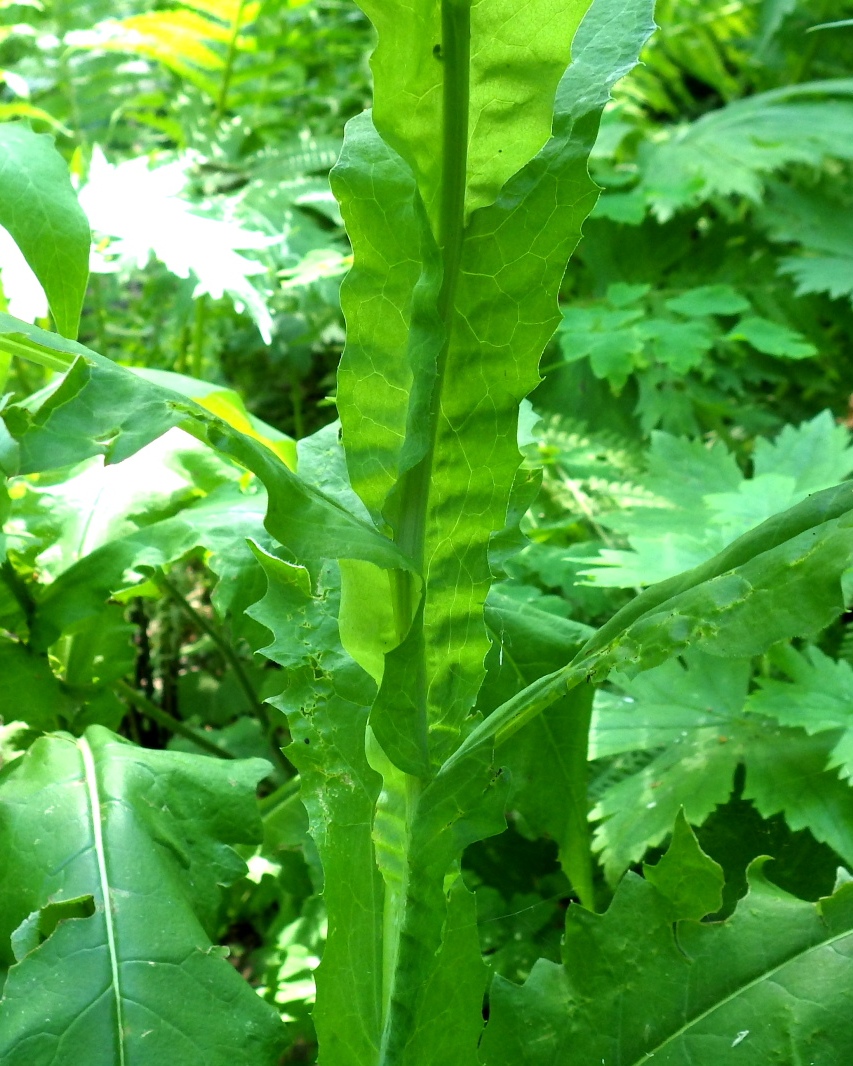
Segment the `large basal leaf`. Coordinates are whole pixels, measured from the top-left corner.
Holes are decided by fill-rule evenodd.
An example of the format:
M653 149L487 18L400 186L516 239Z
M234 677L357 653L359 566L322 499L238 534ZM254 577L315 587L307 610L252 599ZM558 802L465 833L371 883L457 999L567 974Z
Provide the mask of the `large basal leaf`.
M255 784L269 769L263 761L225 762L181 753L141 750L100 727L91 727L81 739L62 734L41 738L0 776L0 837L5 858L0 877L0 962L7 968L0 1007L0 1059L9 1066L115 1066L172 1063L176 1066L275 1066L283 1047L283 1029L277 1015L254 993L211 942L209 932L216 917L218 885L234 882L246 869L231 845L260 839L260 824L254 797Z
M492 988L489 1023L481 1052L483 1066L590 1066L596 1064L683 1066L763 1066L771 1062L836 1066L853 1054L853 885L846 883L831 897L814 904L800 901L774 886L764 875L762 858L751 866L749 894L725 922L695 920L719 903L720 868L700 852L691 835L682 826L665 858L643 878L628 874L605 915L571 906L567 918L562 965L541 960L521 988L497 977Z
M24 123L0 123L0 224L11 234L44 289L58 330L64 337L76 337L89 269L90 232L87 219L79 205L70 181L67 166L48 135L37 135Z

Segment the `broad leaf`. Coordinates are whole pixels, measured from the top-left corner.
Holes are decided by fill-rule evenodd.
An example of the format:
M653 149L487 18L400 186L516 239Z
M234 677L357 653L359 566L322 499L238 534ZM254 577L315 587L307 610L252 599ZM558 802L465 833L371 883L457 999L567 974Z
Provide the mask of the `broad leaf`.
M481 1053L484 1066L560 1066L603 1062L634 1066L651 1061L668 1066L722 1066L791 1061L792 1048L802 1062L831 1066L853 1052L853 987L850 980L850 953L853 946L853 886L845 883L835 895L816 904L802 902L776 888L763 874L764 859L751 867L749 895L726 922L696 921L695 894L682 894L682 879L697 873L718 885L712 905L719 897L719 867L698 851L690 835L680 832L663 862L650 873L657 883L628 874L604 916L572 906L567 917L562 966L541 960L521 988L496 977L491 993L490 1019Z
M264 439L253 423L243 432L182 395L134 373L77 344L0 313L0 348L55 369L68 370L59 386L34 413L16 406L5 417L21 450L20 473L55 469L101 454L108 463L120 462L178 424L256 474L266 487L269 497L267 528L296 557L311 563L328 558L359 558L380 567L410 569L410 564L397 547L365 520L355 516L337 502L298 478L279 456L281 441Z
M227 762L178 753L141 750L97 726L78 739L62 734L39 739L22 758L11 764L0 778L0 824L6 858L0 877L4 905L0 919L0 960L9 967L0 1002L0 1057L11 1066L48 1066L59 1061L105 1066L170 1062L191 1066L276 1064L281 1053L283 1032L279 1019L227 962L208 936L216 914L218 886L238 879L245 867L230 845L260 838L253 786L268 770L263 761Z
M566 667L538 680L502 705L471 732L445 765L450 765L493 738L502 744L570 688L585 680L602 680L615 668L634 674L661 663L692 646L716 656L733 657L758 655L782 639L816 634L843 611L847 603L848 572L853 562L853 485L847 484L815 493L795 507L768 520L701 566L647 589L606 623Z
M86 217L79 205L70 181L67 166L48 135L37 135L24 123L0 123L0 223L14 238L44 289L58 330L64 337L76 337L89 269L90 232Z

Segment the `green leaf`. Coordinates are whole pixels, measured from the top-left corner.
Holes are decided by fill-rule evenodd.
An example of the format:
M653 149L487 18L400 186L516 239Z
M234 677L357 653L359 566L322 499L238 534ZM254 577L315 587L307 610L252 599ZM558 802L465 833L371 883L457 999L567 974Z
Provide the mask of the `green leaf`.
M307 570L255 550L269 582L265 597L250 610L251 616L269 629L274 639L261 652L284 669L284 689L273 703L287 715L293 741L287 754L300 771L302 798L323 869L323 897L329 921L329 939L316 975L318 999L313 1019L325 1054L341 1066L359 1066L376 1061L380 1039L383 971L382 950L383 883L375 859L372 826L382 778L369 766L364 750L368 710L376 688L372 680L342 648L335 615L340 591L333 566L322 572L315 592Z
M516 736L512 745L500 753L501 763L509 770L511 785L509 808L520 815L527 830L533 834L552 838L558 844L560 863L584 903L590 905L593 897L590 843L587 821L587 741L594 689L587 684L569 693L527 726ZM492 588L485 615L494 640L487 662L487 675L477 703L488 712L511 697L526 685L559 666L592 633L588 628L517 602Z
M631 551L604 548L595 560L595 568L582 571L596 586L637 587L663 579L703 562L745 532L809 495L845 479L853 467L853 455L849 431L826 411L799 427L785 426L773 442L762 438L756 442L752 479L744 479L731 455L719 444L709 449L701 443L654 432L648 459L648 472L641 484L661 501L643 500L640 505L600 518L604 525L628 537Z
M792 276L797 284L797 293L826 292L833 298L853 295L853 221L843 202L816 188L791 187L779 183L772 186L772 193L760 211L760 219L773 240L798 245L799 254L783 257L779 263L780 273Z
M743 797L751 800L765 819L781 812L791 829L796 831L807 827L815 838L828 844L849 866L853 866L853 789L848 781L840 780L835 770L827 770L839 733L822 733L809 736L799 730L783 729L768 730L762 743L749 752L749 771Z
M686 290L677 296L666 301L666 306L673 311L690 317L709 315L729 315L741 313L749 308L749 302L731 286L726 284L713 284Z
M8 1066L46 1066L59 1060L113 1066L117 1063L177 1061L191 1066L237 1064L274 1066L282 1050L283 1032L279 1019L229 965L210 941L208 932L216 919L219 885L234 882L246 869L231 845L261 837L253 788L269 769L263 761L227 762L169 752L141 750L97 726L78 739L62 734L40 739L0 776L0 802L6 859L0 878L4 906L0 920L0 958L10 967L3 987L0 1053Z
M726 922L672 921L672 901L654 885L630 873L621 884L607 913L599 916L574 906L568 911L562 966L541 959L523 987L496 977L490 997L490 1019L480 1054L486 1066L553 1066L570 1061L638 1066L651 1060L669 1066L722 1066L792 1061L791 1055L816 1066L832 1066L853 1052L849 953L853 939L853 890L849 884L818 904L801 902L772 885L763 874L764 859L751 867L749 894ZM686 834L671 849L671 875L688 878L698 856Z
M437 231L438 202L444 155L460 149L453 142L460 129L467 132L465 215L494 202L503 185L541 149L550 135L556 88L569 62L572 38L589 5L589 0L534 0L521 9L511 0L499 0L485 6L457 2L445 5L447 23L442 23L442 8L429 0L420 0L410 5L388 0L364 0L360 5L376 27L379 43L371 61L375 88L374 118L380 134L411 166L423 201ZM455 62L450 40L470 41L470 69L465 71L464 96L459 100L464 112L451 117L443 129L443 88L448 67Z
M88 278L90 241L89 225L72 188L66 164L56 149L50 136L36 134L24 123L0 123L0 224L11 234L44 289L59 332L68 338L76 336Z
M0 313L0 348L55 369L68 370L60 385L33 414L18 406L7 413L7 423L22 448L21 472L50 470L102 454L107 462L120 462L178 424L257 475L269 491L267 527L294 556L310 563L330 558L357 558L384 568L407 570L412 567L396 546L360 516L355 516L335 500L297 477L279 456L280 440L264 441L253 424L246 434L178 394L118 365L88 349Z
M620 685L618 693L599 692L590 737L590 758L595 759L640 750L650 755L640 770L622 778L603 792L590 816L599 822L594 836L595 849L601 853L607 878L614 882L630 864L641 859L648 848L662 842L682 807L688 822L700 826L718 805L728 801L736 768L764 739L762 725L752 725L743 713L751 670L748 659L722 661L692 651L684 656L685 666L675 659Z
M722 895L724 880L722 867L702 852L682 810L675 823L671 844L663 857L654 866L644 865L643 870L645 879L656 887L660 893L670 901L673 920L692 919L697 921L719 910L722 904Z
M781 324L756 316L751 316L741 320L728 334L727 339L745 341L757 350L766 354L784 358L797 359L809 358L817 354L817 349L800 334Z
M849 483L813 494L797 506L770 519L701 566L647 589L606 623L567 666L538 680L502 705L472 731L445 765L449 766L495 738L501 744L581 680L603 680L614 668L637 673L674 657L691 645L715 656L734 657L760 654L779 640L816 634L845 609L848 572L853 560L853 486Z
M456 131L452 157L444 156L445 209L457 212L437 243L415 196L413 179L392 147L405 156L410 142L387 131L396 122L421 146L420 133L441 125L395 103L393 120L389 117L383 64L390 63L388 78L417 79L435 63L444 72L452 107L467 110L453 71L466 65L462 54L435 59L424 35L407 51L419 12L393 8L397 20L391 33L392 4L382 8L377 57L376 123L392 144L386 147L364 117L352 124L333 182L354 247L354 268L342 292L349 333L342 364L338 402L353 483L377 519L379 511L400 547L424 573L423 645L415 638L397 654L401 669L419 678L421 729L426 725L432 765L450 752L475 698L489 644L480 613L491 579L488 556L490 534L504 527L509 496L520 461L516 437L519 400L537 383L537 359L558 322L557 294L567 260L596 193L586 174L586 160L610 86L632 63L650 28L647 10L614 2L594 5L575 38L573 62L559 85L552 139L506 184L495 204L472 213L465 226L462 205L453 200L466 177L459 170L462 132ZM489 53L499 22L490 30L477 20L496 17L491 8L472 8L471 39L472 72ZM389 264L387 303L373 298L383 262ZM456 24L445 27L444 53L449 35L463 48L468 32ZM380 697L376 726L387 740L392 732L378 723L390 702ZM398 614L405 625L415 614L413 605L399 604ZM400 232L389 234L389 203L399 203L392 216ZM431 194L417 178L429 212ZM424 65L410 59L425 50ZM398 762L412 755L389 752Z
M60 719L70 715L74 707L74 702L51 670L46 656L37 653L21 643L0 637L0 675L2 682L0 693L0 720L7 722L23 720L32 730L40 732L56 728Z
M827 768L838 769L842 778L853 780L853 669L848 662L834 660L812 645L801 654L792 648L782 649L773 659L790 680L785 681L764 677L757 678L759 688L750 696L749 709L754 713L770 716L783 725L802 728L809 734L842 731Z
M142 582L148 569L166 567L197 547L203 547L218 556L227 556L231 567L242 557L245 564L251 562L252 556L246 544L247 538L267 540L262 526L267 506L266 494L246 495L236 486L226 485L173 517L153 523L125 536L113 539L85 555L45 588L38 600L31 639L37 648L48 648L61 633L75 631L87 620L100 613L108 599Z
M853 125L853 78L839 78L793 85L737 100L706 114L689 125L678 126L666 139L649 145L644 161L642 187L659 221L667 221L675 213L711 197L738 195L757 202L761 199L764 175L797 162L819 167L826 158L850 159L852 154L850 132Z

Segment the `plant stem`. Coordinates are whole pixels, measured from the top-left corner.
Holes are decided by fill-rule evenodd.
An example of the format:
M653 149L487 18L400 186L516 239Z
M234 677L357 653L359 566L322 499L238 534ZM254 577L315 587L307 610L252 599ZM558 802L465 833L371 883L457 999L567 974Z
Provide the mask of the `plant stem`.
M154 578L155 583L194 623L203 632L211 639L229 667L233 670L235 678L246 697L254 714L262 724L271 746L274 757L279 766L289 778L293 773L293 768L284 756L276 738L276 731L266 707L259 699L241 661L231 645L216 628L199 612L191 605L165 575L159 575Z
M238 46L238 41L241 28L245 4L245 0L240 0L234 22L231 36L229 42L220 88L215 108L215 117L221 121L226 111L228 98Z
M295 775L268 795L259 800L259 807L262 818L298 799L301 791L301 779L299 775Z
M204 370L204 341L208 295L202 294L195 300L195 309L192 348L192 375L196 378L202 378Z
M120 679L114 685L115 691L122 696L142 713L175 734L183 737L210 754L225 759L233 759L233 755L206 737L199 731L187 725L160 708L145 696Z
M442 117L442 180L439 207L438 236L443 268L437 310L444 327L444 339L438 355L427 429L427 448L421 460L401 478L396 543L423 574L433 468L441 415L441 407L464 236L469 108L470 50L470 0L441 0L443 82ZM380 1066L397 1066L412 1036L411 989L398 989L398 975L413 965L412 956L423 950L409 928L416 906L409 882L412 860L412 833L424 783L416 777L400 773L395 800L404 813L401 852L402 879L398 884L386 878L383 918L382 1029L379 1058ZM422 641L416 675L410 679L411 691L418 695L420 742L428 759L429 748L426 658ZM405 625L415 613L409 580L397 582L395 611ZM412 624L423 630L423 602ZM394 792L393 777L385 779L386 789ZM425 583L423 599L430 594Z

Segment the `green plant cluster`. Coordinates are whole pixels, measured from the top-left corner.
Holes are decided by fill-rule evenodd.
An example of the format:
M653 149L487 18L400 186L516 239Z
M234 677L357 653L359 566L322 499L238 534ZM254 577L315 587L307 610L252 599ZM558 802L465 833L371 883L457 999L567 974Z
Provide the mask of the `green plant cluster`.
M6 1066L283 1066L564 1066L659 1063L839 1066L853 1054L853 461L850 335L853 330L853 4L830 0L358 0L136 0L0 3L0 997L0 1061Z

